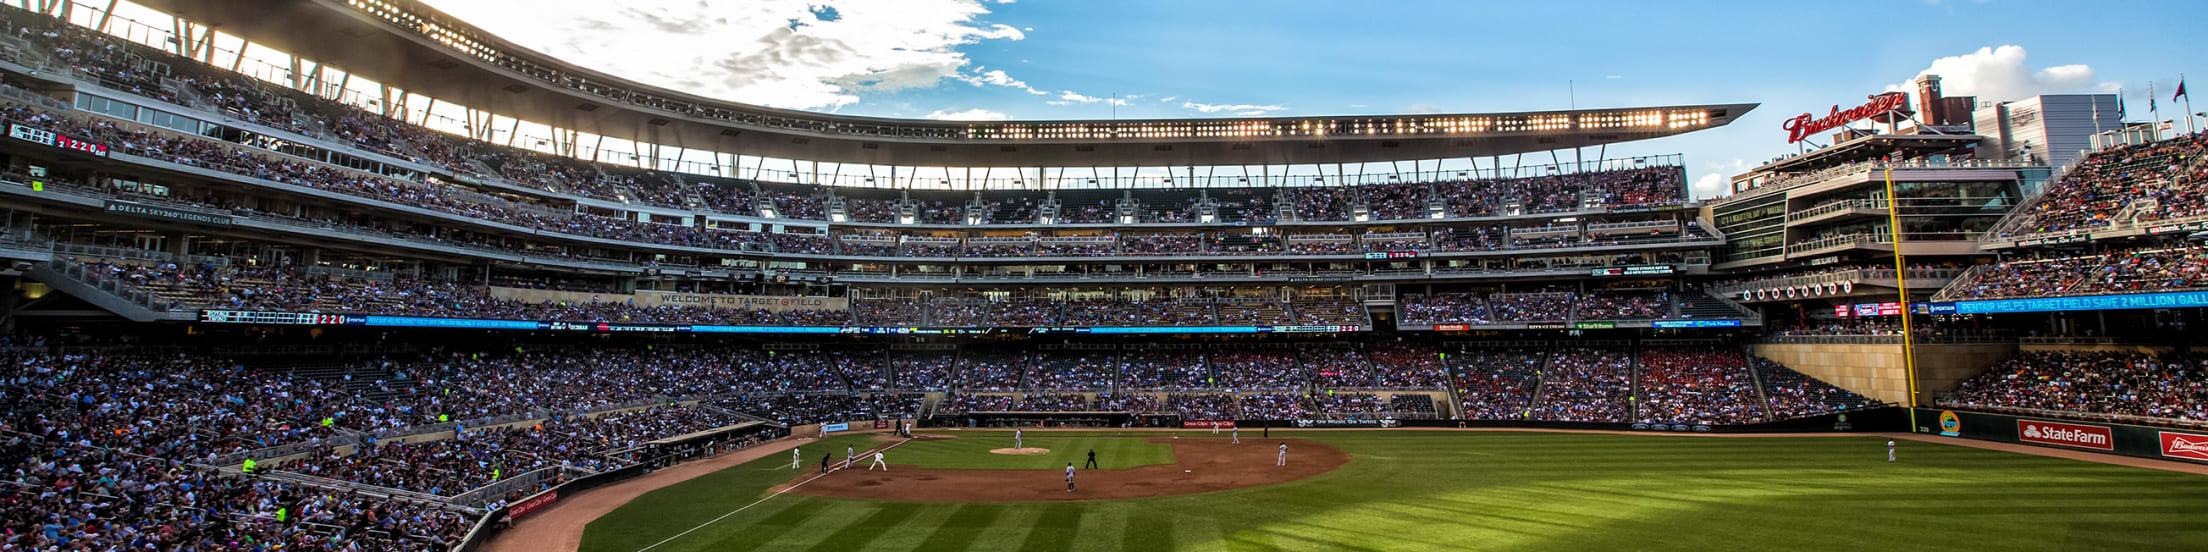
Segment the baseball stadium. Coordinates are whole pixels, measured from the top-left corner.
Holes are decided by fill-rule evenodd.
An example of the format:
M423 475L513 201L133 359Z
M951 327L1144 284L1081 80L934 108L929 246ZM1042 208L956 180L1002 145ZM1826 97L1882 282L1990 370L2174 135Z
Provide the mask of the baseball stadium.
M1682 88L1606 95L1670 100L1582 108L1578 81L1562 102L1504 103L1497 110L1371 109L1358 116L1047 89L977 65L927 79L1102 117L924 117L732 97L643 77L501 34L468 2L420 0L19 0L0 3L0 258L1 443L0 550L667 552L735 550L2208 550L2208 355L2208 163L2182 80L2003 93L1956 62L1807 105ZM1049 2L916 1L799 5L757 45L794 56L779 72L838 62L820 36L839 23L876 36L905 36L892 20L937 2L970 19ZM710 19L649 2L604 11L651 24L588 46L675 44ZM814 82L931 107L892 69ZM1759 164L1679 153L1744 140L1791 150ZM1002 24L935 38L975 50L1045 31ZM699 59L698 75L748 65Z

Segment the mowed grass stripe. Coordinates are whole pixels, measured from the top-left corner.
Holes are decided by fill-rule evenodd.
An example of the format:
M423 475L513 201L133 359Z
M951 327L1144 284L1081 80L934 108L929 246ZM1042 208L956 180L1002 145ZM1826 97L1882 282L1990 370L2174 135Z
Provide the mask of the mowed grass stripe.
M1352 463L1334 472L1294 483L1206 494L1119 501L1040 504L930 504L901 518L883 512L889 503L788 495L718 524L712 539L687 539L664 550L834 548L853 543L866 550L1436 550L1789 549L2208 550L2208 477L2154 471L1929 443L1903 443L1899 463L1886 463L1883 437L1735 439L1582 434L1420 432L1296 432L1287 436L1324 442L1352 453ZM1108 466L1114 446L1151 437L1037 433L1030 439L1064 439L1064 447L1096 446ZM819 520L791 530L756 523L793 503L820 504ZM987 449L1010 445L1001 441L942 450L944 462L987 462L957 458L957 450L992 458ZM683 510L691 505L638 500L622 510ZM611 533L599 522L585 535L586 549ZM791 476L786 470L753 474L779 483ZM859 542L843 532L888 532ZM1244 444L1265 444L1246 431Z

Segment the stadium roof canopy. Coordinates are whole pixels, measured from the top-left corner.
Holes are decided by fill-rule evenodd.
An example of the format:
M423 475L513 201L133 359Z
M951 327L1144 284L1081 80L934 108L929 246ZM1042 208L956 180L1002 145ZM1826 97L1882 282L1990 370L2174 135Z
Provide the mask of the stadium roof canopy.
M703 97L643 84L587 69L520 47L413 0L137 0L148 7L394 87L490 113L619 139L755 156L828 162L923 166L1182 166L1347 163L1496 156L1594 146L1666 136L1726 125L1757 106L1753 103L1504 113L1241 118L968 122L847 116L763 107Z

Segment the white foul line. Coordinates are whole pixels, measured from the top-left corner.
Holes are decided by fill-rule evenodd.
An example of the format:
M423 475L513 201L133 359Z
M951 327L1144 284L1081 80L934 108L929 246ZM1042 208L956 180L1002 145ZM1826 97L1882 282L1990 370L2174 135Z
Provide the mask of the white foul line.
M636 552L645 552L680 538L705 527L718 522L752 507L765 502L834 472L850 468L841 468L831 467L830 472L818 474L801 482L762 498L752 503L736 509L704 523L654 544L641 548ZM878 449L881 453L910 441L909 438ZM865 452L877 452L875 448Z

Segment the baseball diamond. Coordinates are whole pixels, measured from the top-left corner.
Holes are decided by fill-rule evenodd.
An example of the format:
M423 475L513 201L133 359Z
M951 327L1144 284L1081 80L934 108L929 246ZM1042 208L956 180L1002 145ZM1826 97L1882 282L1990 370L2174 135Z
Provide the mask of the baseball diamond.
M1111 2L1064 0L0 0L0 484L0 552L177 551L383 552L1812 550L2208 551L2208 113L2193 108L2185 74L2208 60L2200 1L1825 2Z

